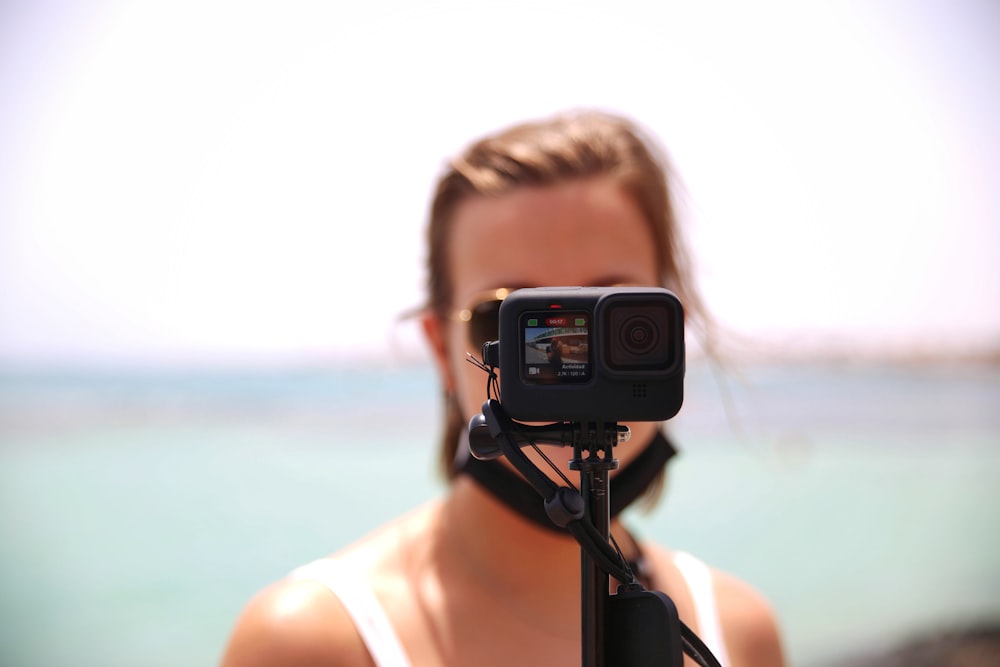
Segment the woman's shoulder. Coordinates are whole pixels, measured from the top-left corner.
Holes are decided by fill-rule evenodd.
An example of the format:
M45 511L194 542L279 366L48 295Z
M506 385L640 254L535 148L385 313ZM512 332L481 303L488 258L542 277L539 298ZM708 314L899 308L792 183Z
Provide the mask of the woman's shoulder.
M373 590L392 587L392 579L401 575L393 562L406 535L419 533L436 509L428 505L395 520L336 553L291 570L288 575L261 590L244 607L231 634L222 663L223 667L252 667L258 665L371 665L370 656L349 612L334 592L340 582L350 582L353 587L368 586Z
M777 621L773 609L765 597L749 583L730 573L703 563L690 555L652 544L644 544L643 549L651 560L657 573L665 573L670 594L685 598L675 600L679 610L687 609L688 625L694 626L694 607L705 602L692 599L696 592L691 590L690 567L683 564L685 560L695 563L708 575L709 594L714 594L714 603L722 633L733 666L764 667L779 667L784 664ZM683 593L677 593L683 587Z
M712 569L712 575L722 627L731 657L748 656L736 664L778 666L784 664L777 621L773 610L767 599L748 583L724 571Z
M244 608L230 637L222 663L223 667L246 667L270 665L368 665L368 654L345 609L324 584L312 579L285 578L267 587L255 595Z

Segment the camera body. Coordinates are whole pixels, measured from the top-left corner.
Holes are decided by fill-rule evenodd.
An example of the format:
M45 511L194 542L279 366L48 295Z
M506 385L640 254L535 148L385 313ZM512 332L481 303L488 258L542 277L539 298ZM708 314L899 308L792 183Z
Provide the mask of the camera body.
M675 416L682 405L685 360L683 308L675 295L666 289L649 287L541 287L516 290L502 302L499 313L499 365L502 406L512 418L523 421L569 421L586 422L661 421Z

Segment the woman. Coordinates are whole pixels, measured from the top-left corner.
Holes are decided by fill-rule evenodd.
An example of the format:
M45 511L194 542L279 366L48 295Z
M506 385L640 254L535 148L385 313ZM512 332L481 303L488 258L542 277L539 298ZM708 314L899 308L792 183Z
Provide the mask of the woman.
M258 594L243 611L227 648L224 665L497 665L577 665L581 664L579 544L540 515L541 501L503 462L482 463L468 456L464 429L485 400L485 374L465 360L468 352L478 352L483 338L496 338L498 301L515 288L554 285L636 285L668 287L680 297L694 323L703 313L690 278L671 203L663 161L630 121L603 113L576 113L511 128L473 144L451 164L439 183L432 206L429 234L429 301L422 321L444 389L446 416L442 461L451 482L446 496L399 519L333 556L298 570ZM664 591L676 603L681 619L699 635L727 667L774 667L784 664L776 628L769 606L747 585L684 554L633 540L616 515L610 530L648 589ZM612 499L620 505L654 489L672 449L656 423L633 423L631 442L616 448L621 467L615 475ZM557 449L550 456L565 470L569 454Z

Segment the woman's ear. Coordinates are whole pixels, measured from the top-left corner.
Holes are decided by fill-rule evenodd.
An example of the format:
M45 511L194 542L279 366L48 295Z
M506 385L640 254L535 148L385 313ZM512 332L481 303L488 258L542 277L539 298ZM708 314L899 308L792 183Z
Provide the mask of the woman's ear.
M430 347L446 394L453 394L455 390L455 384L450 367L448 355L447 333L447 325L436 314L429 310L421 316L421 324L426 339Z

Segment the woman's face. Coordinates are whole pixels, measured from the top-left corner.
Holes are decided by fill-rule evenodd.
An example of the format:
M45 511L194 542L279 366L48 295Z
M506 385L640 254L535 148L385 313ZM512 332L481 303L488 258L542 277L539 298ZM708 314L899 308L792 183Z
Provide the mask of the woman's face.
M652 233L638 206L611 180L598 178L542 187L522 187L498 198L477 197L461 202L454 213L448 260L453 294L452 311L462 310L487 291L502 288L556 286L659 285L659 275ZM453 318L428 323L428 331L446 387L455 395L467 420L480 412L485 396L486 374L466 361L466 353L481 354L469 340L468 324ZM650 438L655 424L631 424L633 445L620 447L615 455L625 463Z

